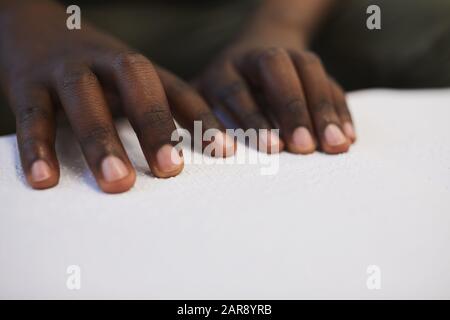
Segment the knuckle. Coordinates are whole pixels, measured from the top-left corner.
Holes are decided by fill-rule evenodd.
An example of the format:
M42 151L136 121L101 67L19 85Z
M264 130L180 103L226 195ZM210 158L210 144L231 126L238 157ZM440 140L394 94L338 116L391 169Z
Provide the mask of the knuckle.
M61 76L61 84L63 89L66 89L74 87L85 86L91 86L97 84L97 79L95 75L89 68L84 66L80 66L74 67L70 65L66 65L62 67Z
M223 79L236 72L235 66L227 59L220 59L220 60L213 62L212 66L205 72L200 82L202 86L209 88L213 87L214 83L222 81L223 83Z
M293 115L298 115L301 111L305 110L306 112L306 104L304 100L300 98L293 98L287 102L284 109L288 114Z
M52 141L50 139L46 139L43 137L28 136L30 137L22 137L19 141L19 148L22 154L36 154L40 153L48 147L46 146L50 146L52 145Z
M137 120L136 123L138 127L143 128L149 127L158 128L167 127L173 122L171 113L167 109L162 106L156 106L158 107L153 107L146 111L141 114Z
M302 65L312 65L321 64L321 60L319 56L313 52L309 51L304 51L302 52L297 54L297 56L299 60Z
M339 123L339 118L337 114L333 103L326 99L323 99L317 103L312 105L312 112L317 120L324 123Z
M340 114L340 116L339 116L342 123L348 122L352 122L352 118L350 114L348 113L342 113L344 114Z
M47 120L51 118L50 112L38 106L32 105L26 105L18 108L16 114L16 122L18 127L27 127L39 120Z
M342 119L343 122L349 121L352 121L352 117L350 111L347 106L346 104L336 104L338 116Z
M181 98L185 98L197 93L195 91L189 84L179 79L175 79L165 88L169 91L171 95L176 96Z
M221 100L226 100L230 97L235 96L246 90L246 84L241 81L237 80L237 81L232 82L225 85L217 89L215 93L217 97Z
M338 124L340 123L340 119L334 114L328 114L324 113L326 114L321 114L319 119L318 121L322 122L320 123L329 124L331 123Z
M285 49L277 47L273 47L263 51L258 55L257 59L260 65L261 64L268 64L272 63L277 62L284 59L289 59L289 57L288 53Z
M321 99L321 100L314 104L312 106L313 111L317 113L326 114L334 114L335 112L333 103L330 100L326 99Z
M128 72L144 67L152 67L151 62L143 55L139 53L133 52L122 52L117 55L114 59L113 65L117 70L122 71Z
M92 128L90 128L84 131L81 135L79 139L81 144L86 146L87 145L93 144L100 145L98 144L104 145L112 141L115 135L114 133L114 129L109 126L105 125L106 126L96 126Z
M35 148L35 147L38 143L38 141L36 138L32 137L28 137L23 139L20 141L20 146L23 151L30 151Z
M308 111L304 100L299 98L294 98L287 102L284 106L279 112L280 119L281 117L285 123L291 123L304 122L309 119Z
M248 127L253 128L264 128L268 127L268 124L263 115L259 112L255 110L255 111L248 112L241 115L241 119Z
M234 66L232 62L227 58L224 58L217 60L212 63L211 68L205 73L211 77L215 77L225 72L229 72L234 70Z

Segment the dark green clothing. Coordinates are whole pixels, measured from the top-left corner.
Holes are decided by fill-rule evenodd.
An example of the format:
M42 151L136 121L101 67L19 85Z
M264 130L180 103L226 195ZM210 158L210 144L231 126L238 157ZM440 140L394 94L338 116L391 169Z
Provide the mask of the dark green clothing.
M127 44L138 49L156 63L187 79L194 76L217 54L228 44L239 31L259 1L257 0L203 1L187 0L184 5L173 5L161 4L160 1L144 3L137 5L118 4L112 5L105 11L105 5L90 5L86 11L86 17L97 26L125 40Z
M436 0L344 0L316 38L315 49L324 60L331 75L335 77L349 90L372 87L416 88L427 87L450 87L450 1ZM381 7L382 26L381 30L372 31L365 28L367 19L366 8L373 3Z
M450 1L436 0L347 0L341 1L313 41L313 48L322 58L330 74L336 78L346 89L351 90L377 86L402 88L433 87L450 86ZM257 4L259 0L179 1L127 2L121 4L96 1L86 1L81 5L82 19L86 18L104 30L113 34L144 53L156 63L165 67L187 79L193 77L205 67L210 60L233 39ZM371 31L366 28L367 7L374 4L381 6L382 30ZM13 131L10 115L6 115L6 108L4 102L0 107L0 134Z

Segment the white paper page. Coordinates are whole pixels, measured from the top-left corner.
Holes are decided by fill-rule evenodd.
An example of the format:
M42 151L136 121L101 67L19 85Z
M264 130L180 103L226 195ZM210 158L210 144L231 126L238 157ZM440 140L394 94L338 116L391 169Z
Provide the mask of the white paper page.
M35 191L26 186L19 163L14 135L0 138L0 298L74 298L249 299L352 298L450 298L450 90L400 92L380 90L351 93L349 99L358 132L358 141L348 154L333 156L316 153L307 157L282 153L279 158L279 172L274 175L261 175L262 164L187 164L183 173L175 178L164 180L150 176L136 139L128 124L120 125L120 134L138 172L136 186L127 194L107 195L100 192L86 167L74 138L62 133L58 146L62 169L60 185L52 190ZM65 272L71 264L81 267L81 290L69 290L66 285L69 275ZM379 266L381 289L371 291L367 286L367 268L372 265ZM185 149L185 158L191 153Z

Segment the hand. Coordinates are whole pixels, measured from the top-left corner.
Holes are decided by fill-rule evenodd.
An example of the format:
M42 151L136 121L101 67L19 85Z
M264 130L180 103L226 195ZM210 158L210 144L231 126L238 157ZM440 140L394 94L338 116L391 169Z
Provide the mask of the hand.
M66 15L63 8L50 1L23 1L4 10L0 22L0 78L16 117L17 136L22 165L28 181L32 187L39 189L55 186L59 179L59 167L55 151L56 112L59 108L64 112L80 144L88 165L102 190L111 193L123 192L132 187L136 177L134 169L119 138L113 123L112 108L121 106L137 134L143 151L153 174L158 177L166 178L179 174L183 167L182 154L176 151L171 140L172 132L176 129L172 116L172 111L182 125L192 126L194 120L203 120L203 130L222 127L203 100L191 87L167 71L154 65L145 57L133 51L124 44L86 24L82 24L82 30L70 31L66 28ZM224 143L226 136L218 134L213 142L226 149Z
M261 129L280 128L281 141L275 134L270 134L266 137L260 137L260 145L270 152L277 152L285 148L293 153L308 154L319 148L326 153L335 154L347 151L356 138L350 113L346 103L345 94L338 84L327 74L319 57L305 48L306 46L301 31L284 26L272 26L268 22L259 24L265 28L250 28L252 32L246 32L217 58L196 81L198 87L213 107L223 109L230 114L243 129Z

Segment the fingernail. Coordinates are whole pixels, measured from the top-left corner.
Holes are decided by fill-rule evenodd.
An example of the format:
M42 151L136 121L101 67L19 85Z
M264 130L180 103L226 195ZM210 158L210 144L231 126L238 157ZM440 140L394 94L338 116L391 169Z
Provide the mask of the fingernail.
M179 153L172 145L166 144L159 149L156 156L157 165L160 171L168 173L178 169L181 164L183 163L183 159L180 157Z
M259 150L260 150L273 153L274 152L278 152L280 149L280 140L278 135L273 132L269 130L268 132L267 130L267 134L260 134L259 139L260 143Z
M336 146L344 144L348 141L342 132L339 127L338 127L334 124L330 124L326 127L325 132L325 139L328 145L332 146Z
M312 137L308 129L304 127L299 127L294 130L292 137L292 142L299 150L304 151L309 151L315 148L315 145Z
M353 125L349 122L347 122L343 125L343 129L346 136L353 140L357 139L356 138L356 134Z
M215 156L221 156L228 157L234 154L234 141L231 137L224 133L220 132L219 132L214 135L214 144Z
M129 171L125 164L118 158L114 156L107 156L102 162L101 167L104 179L108 182L112 182L120 180L128 176L129 172Z
M31 171L31 176L33 181L35 182L39 182L44 181L50 178L51 176L51 172L50 168L46 162L42 160L37 160L32 164Z

